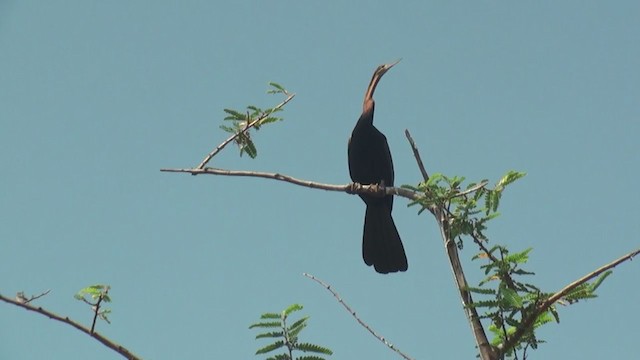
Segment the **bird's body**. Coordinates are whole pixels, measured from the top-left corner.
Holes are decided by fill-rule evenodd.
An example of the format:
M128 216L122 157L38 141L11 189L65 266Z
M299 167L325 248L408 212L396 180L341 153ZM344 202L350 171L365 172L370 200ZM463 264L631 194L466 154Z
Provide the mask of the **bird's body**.
M376 86L382 75L396 63L389 65L382 65L377 68L365 95L362 114L353 130L348 147L348 160L350 174L352 181L362 184L382 184L386 186L394 186L394 174L392 158L386 138L373 124L373 117L375 105L373 95ZM360 196L366 205L363 239L363 259L368 266L373 265L376 271L380 273L387 273L407 270L408 266L404 248L391 214L393 206L393 196L379 197L361 194Z

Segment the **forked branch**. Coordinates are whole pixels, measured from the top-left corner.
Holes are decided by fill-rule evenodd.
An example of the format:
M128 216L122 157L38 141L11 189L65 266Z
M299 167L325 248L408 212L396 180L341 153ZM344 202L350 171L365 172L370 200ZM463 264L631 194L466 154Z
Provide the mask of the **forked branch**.
M531 313L528 317L524 319L520 326L504 345L504 346L501 350L502 354L506 353L516 344L517 344L527 331L534 323L537 318L554 304L560 300L574 289L579 286L589 281L624 262L631 260L640 253L640 248L633 251L589 273L577 280L569 284L540 304L536 310Z
M4 296L0 294L0 300L23 308L29 311L32 311L50 318L57 321L67 324L94 338L101 343L121 355L125 358L131 360L139 360L140 358L124 347L118 344L98 333L92 331L92 329L86 327L72 320L67 317L63 317L40 307L33 306L29 302L25 303L21 301L12 299Z

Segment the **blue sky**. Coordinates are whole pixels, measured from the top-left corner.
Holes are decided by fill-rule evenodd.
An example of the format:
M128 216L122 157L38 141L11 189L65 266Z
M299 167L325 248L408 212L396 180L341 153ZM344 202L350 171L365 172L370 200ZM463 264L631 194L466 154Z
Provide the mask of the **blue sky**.
M550 292L639 246L640 216L638 188L640 144L639 3L634 1L442 2L228 2L55 2L0 1L0 200L0 293L53 291L38 305L88 324L91 312L72 297L78 289L96 282L112 285L112 325L100 324L97 330L143 357L153 359L251 358L260 345L247 328L263 312L280 310L297 301L312 318L305 339L333 348L335 358L388 359L395 356L357 324L324 289L300 275L307 271L332 284L361 317L401 349L417 359L472 359L476 353L434 220L398 199L393 213L409 258L409 272L384 276L363 265L360 248L364 206L358 197L309 189L265 180L160 173L159 168L194 166L226 136L219 129L226 108L274 105L282 99L264 94L269 81L279 82L297 95L284 112L285 121L257 133L258 159L239 158L231 146L212 161L211 166L277 172L326 183L347 184L346 142L360 113L364 90L377 64L404 59L383 78L377 91L375 125L386 134L393 154L397 184L416 184L421 178L403 131L411 130L429 171L495 181L509 169L524 171L529 174L506 192L499 217L487 232L493 243L506 244L514 250L534 247L528 269L537 272L536 282ZM531 358L631 358L637 354L638 264L623 264L603 286L599 298L560 310L562 324L545 327L539 335L548 341ZM119 357L97 342L66 326L6 304L0 305L0 359L114 359ZM478 264L469 262L477 249L469 242L461 254L471 281L481 279Z

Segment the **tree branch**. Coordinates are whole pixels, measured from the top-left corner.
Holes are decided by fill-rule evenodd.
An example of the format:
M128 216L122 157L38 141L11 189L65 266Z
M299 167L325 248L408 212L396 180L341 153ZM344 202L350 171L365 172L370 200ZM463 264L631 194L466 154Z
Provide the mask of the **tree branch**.
M347 311L355 318L357 322L373 335L375 337L392 350L394 351L407 360L413 360L412 358L405 354L397 348L386 339L382 336L378 334L367 324L363 320L357 316L355 311L345 302L336 291L332 289L330 285L312 275L307 273L303 273L304 276L316 282L326 288Z
M33 306L28 303L24 303L4 296L0 294L0 300L23 308L27 310L32 311L69 325L94 338L109 348L115 351L127 359L132 360L139 360L140 358L132 353L127 349L96 332L92 333L91 329L87 328L80 324L72 320L67 317L63 317L49 311L40 307Z
M207 167L202 169L173 169L171 168L159 169L163 172L167 172L188 173L194 175L206 174L211 175L236 176L245 177L255 177L271 179L286 182L297 185L310 188L326 190L326 191L345 192L351 194L365 194L377 196L394 195L407 198L407 199L416 200L422 195L418 192L403 188L381 186L377 184L369 184L365 185L357 183L353 183L342 185L326 184L307 180L299 179L284 174L276 173L237 170L231 170Z
M637 249L607 264L571 283L550 297L539 305L537 309L530 314L520 325L520 326L509 340L505 342L504 346L501 350L501 355L505 353L515 345L523 337L527 330L531 328L538 316L550 308L551 306L578 286L592 279L626 261L631 260L640 253L640 249Z
M415 159L416 157L417 164L425 182L429 180L429 177L427 172L425 168L418 150L414 141L408 129L405 129L405 135L407 138L409 142L413 152Z
M464 310L472 330L482 360L492 360L497 359L495 352L489 342L476 309L472 306L473 302L471 294L468 290L468 284L459 258L457 245L450 235L449 228L449 218L444 208L441 208L434 205L429 209L436 219L440 229L441 234L460 296ZM405 130L405 134L409 142L425 182L429 179L425 168L416 145L408 130ZM465 194L470 192L476 191L482 187L487 186L485 182L479 184L472 189L467 190ZM459 194L461 196L465 195Z
M260 122L266 118L286 105L290 101L295 97L295 94L284 93L288 95L286 99L279 104L270 111L265 112L260 116L253 121L247 124L242 130L231 136L220 144L207 155L200 163L195 169L203 169L210 160L225 147L231 142L240 136L244 134L253 127Z

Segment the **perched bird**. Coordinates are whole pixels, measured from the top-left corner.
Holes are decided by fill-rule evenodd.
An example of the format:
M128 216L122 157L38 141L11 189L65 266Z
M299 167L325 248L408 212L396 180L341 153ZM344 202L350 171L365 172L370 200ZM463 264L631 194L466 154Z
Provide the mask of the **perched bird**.
M362 184L380 184L386 186L394 186L394 174L392 158L386 138L373 124L374 105L373 95L380 78L400 60L393 63L378 66L374 73L365 95L363 105L363 111L354 128L348 146L348 162L350 174L352 181ZM383 274L408 270L408 264L404 248L391 214L393 205L393 196L378 197L360 194L361 199L366 203L362 251L364 262L369 266L373 265L376 271Z

